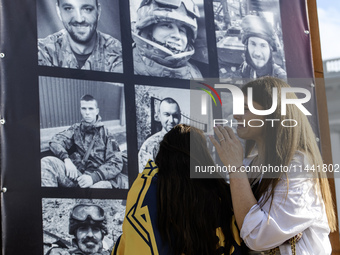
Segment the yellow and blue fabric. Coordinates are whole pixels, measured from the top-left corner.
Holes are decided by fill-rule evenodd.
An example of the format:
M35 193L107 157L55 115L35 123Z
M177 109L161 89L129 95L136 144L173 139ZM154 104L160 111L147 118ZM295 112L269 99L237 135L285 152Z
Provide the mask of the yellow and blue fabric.
M112 251L111 255L136 254L151 255L168 254L169 250L167 243L163 242L157 227L157 178L158 168L152 160L149 160L143 172L138 175L131 188L129 191L127 199L125 218L123 224L123 234L118 239ZM236 225L231 228L234 233L233 247L232 248L230 254L235 255L241 255L241 243L243 244L239 236ZM216 234L219 239L220 246L224 246L224 236L221 228L216 228ZM223 249L218 249L216 254L224 254Z

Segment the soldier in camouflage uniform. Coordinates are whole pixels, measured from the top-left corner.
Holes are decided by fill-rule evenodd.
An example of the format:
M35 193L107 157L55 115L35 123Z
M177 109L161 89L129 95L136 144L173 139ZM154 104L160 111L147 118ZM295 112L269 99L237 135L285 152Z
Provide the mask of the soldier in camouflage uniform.
M50 149L56 157L51 156L42 158L41 163L41 178L42 186L52 187L56 187L60 186L64 187L101 188L112 188L117 181L116 178L119 178L123 165L122 156L117 143L113 138L108 135L108 131L104 126L99 115L99 109L97 105L97 101L90 95L84 95L80 101L81 107L82 121L73 125L68 129L55 135L49 143ZM74 146L76 151L70 155L67 150Z
M75 0L58 0L56 5L58 15L62 22L65 28L60 31L46 37L42 39L38 39L38 61L39 65L89 70L112 72L122 72L121 43L116 39L109 35L103 33L97 30L97 23L99 19L101 11L101 7L97 0L87 0L83 1Z
M242 28L243 32L242 41L246 48L245 57L245 61L241 64L240 71L242 78L249 78L253 79L265 76L269 76L276 77L282 79L286 79L287 75L285 70L274 62L273 56L273 52L278 50L277 44L278 40L277 37L270 24L264 19L254 15L249 15L244 17L242 21Z
M154 134L147 139L142 145L138 154L139 166L139 172L142 172L146 165L149 159L154 160L159 150L159 144L162 140L165 134L169 131L175 126L180 123L181 119L181 111L179 106L177 102L172 98L168 97L163 99L160 103L159 108L159 114L158 112L159 119L162 125L162 130Z
M137 12L137 19L134 25L132 34L135 45L133 49L134 67L135 74L164 77L188 79L195 78L201 78L202 75L198 68L189 62L195 51L193 44L197 36L197 19L199 16L198 8L192 0L171 1L157 0L143 0Z
M69 223L69 234L75 237L72 241L73 247L66 248L56 247L51 248L45 255L108 255L111 253L108 251L103 249L103 240L104 236L108 234L106 225L107 223L105 213L103 209L99 206L94 204L77 204L72 210L70 214Z

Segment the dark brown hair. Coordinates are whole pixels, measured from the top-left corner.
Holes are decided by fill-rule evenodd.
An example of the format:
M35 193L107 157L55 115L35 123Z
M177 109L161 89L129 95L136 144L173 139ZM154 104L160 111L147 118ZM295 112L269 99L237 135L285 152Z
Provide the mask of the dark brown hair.
M96 5L98 8L99 5L98 0L96 0ZM59 7L60 3L60 0L57 0L57 4Z
M189 255L196 254L215 254L217 249L224 249L224 254L229 254L233 238L231 231L232 206L229 187L223 179L190 179L190 168L194 167L190 160L195 160L196 165L209 166L215 165L209 153L206 140L201 130L182 124L176 126L165 135L160 145L159 153L156 157L155 162L159 168L157 193L158 197L158 226L162 239L169 244L171 254L184 254ZM216 235L216 229L220 226L225 237L225 247L219 247L219 241ZM190 152L190 148L196 148L195 152Z

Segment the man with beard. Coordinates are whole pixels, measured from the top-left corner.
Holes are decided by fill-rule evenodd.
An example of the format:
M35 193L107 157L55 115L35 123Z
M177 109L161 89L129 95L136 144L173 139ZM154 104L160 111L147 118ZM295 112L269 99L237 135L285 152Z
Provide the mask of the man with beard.
M103 33L97 30L97 25L101 12L101 7L97 0L57 0L56 7L57 13L64 26L62 30L46 37L43 39L38 39L38 61L39 65L79 69L100 71L113 72L122 72L121 43L116 39L109 35Z
M202 74L196 66L189 62L195 51L193 44L197 36L197 19L199 16L198 8L192 0L167 1L161 0L143 0L137 12L137 19L134 25L132 36L135 43L133 50L134 66L134 70L135 74L152 76L176 78L186 79L197 78L201 78Z
M265 76L271 76L276 77L282 79L286 79L287 77L286 71L274 62L273 56L273 52L277 51L276 39L277 37L270 24L265 20L257 16L249 15L244 17L242 21L242 29L243 31L242 42L245 46L246 49L245 54L245 61L241 64L240 71L242 78L249 78L254 79Z
M55 156L49 156L41 159L41 185L44 187L56 187L107 188L122 188L117 186L119 183L123 184L119 178L122 178L120 174L123 166L122 156L119 147L117 143L108 132L101 120L98 105L96 99L90 95L84 95L80 100L80 110L82 117L82 121L71 126L66 130L54 135L49 144L51 150ZM69 152L72 147L75 151L73 153Z
M69 234L75 237L72 241L73 247L67 248L51 248L45 255L108 255L111 253L103 249L103 240L104 236L108 234L106 223L106 218L104 210L100 206L93 204L77 204L72 210L70 214L69 223Z
M159 150L159 144L162 140L165 134L169 131L175 126L180 123L181 119L181 111L179 105L173 98L167 97L160 102L159 107L158 117L160 121L162 126L162 130L154 134L147 139L143 144L140 149L138 154L139 166L139 172L143 172L145 166L150 159L154 160Z

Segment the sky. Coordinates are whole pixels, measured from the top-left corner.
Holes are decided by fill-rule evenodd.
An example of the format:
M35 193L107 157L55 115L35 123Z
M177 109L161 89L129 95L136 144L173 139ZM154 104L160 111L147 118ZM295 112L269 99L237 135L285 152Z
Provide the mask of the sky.
M322 56L323 60L326 60L334 58L340 58L340 0L317 0L318 14L321 45Z

